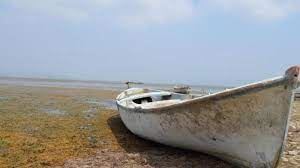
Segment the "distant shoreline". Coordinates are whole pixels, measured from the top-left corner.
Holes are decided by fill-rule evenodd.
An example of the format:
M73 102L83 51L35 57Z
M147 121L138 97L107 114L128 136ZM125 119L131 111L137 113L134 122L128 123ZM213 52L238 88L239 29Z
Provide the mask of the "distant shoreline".
M0 84L26 85L27 86L51 86L79 88L98 88L112 90L122 90L126 89L126 84L125 86L124 82L118 81L93 80L85 80L69 79L65 79L43 78L21 77L0 76ZM197 91L199 90L203 91L204 90L210 92L214 92L222 90L224 90L227 88L232 88L230 87L220 86L198 85L189 85L192 89ZM148 88L159 89L172 89L175 84L166 84L156 83L158 84L150 83L146 83L142 85L135 85L138 87L140 86Z
M14 80L24 80L35 81L39 81L56 82L81 82L96 83L100 82L115 83L123 83L120 81L113 81L91 80L85 80L73 79L69 79L53 78L48 78L32 77L21 77L5 76L0 76L0 81L1 79Z
M3 79L22 80L40 81L57 82L77 82L96 83L109 83L124 84L125 80L124 81L120 80L120 81L100 80L92 80L74 79L69 79L55 78L37 77L24 77L6 76L0 76L0 80ZM205 87L222 88L231 88L235 86L226 86L218 85L196 84L192 84L182 83L191 86L201 87ZM147 85L155 85L160 86L160 85L164 86L166 85L170 85L183 84L181 83L153 83L143 82ZM138 82L142 82L144 81L140 81Z

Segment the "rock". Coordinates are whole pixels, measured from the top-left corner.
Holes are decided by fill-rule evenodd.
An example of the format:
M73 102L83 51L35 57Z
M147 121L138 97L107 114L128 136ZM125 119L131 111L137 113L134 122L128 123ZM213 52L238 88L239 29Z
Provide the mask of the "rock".
M146 158L142 158L141 161L142 164L144 165L148 164L148 162Z
M141 156L137 153L135 154L127 154L127 156L131 159L136 159L140 157Z
M288 151L288 155L295 156L298 154L298 151Z
M288 163L290 163L294 165L298 165L298 163L296 161L292 160Z
M288 159L284 157L283 157L280 159L284 162L288 162Z
M87 126L80 126L79 129L82 130L86 130L90 128Z
M90 146L92 147L96 147L97 146L97 142L98 142L97 138L93 136L89 136L87 139L89 143Z
M297 130L297 126L296 128L295 124L291 124L289 127L289 131L294 132L298 131Z
M104 149L99 152L104 153L106 153L110 151L108 149Z

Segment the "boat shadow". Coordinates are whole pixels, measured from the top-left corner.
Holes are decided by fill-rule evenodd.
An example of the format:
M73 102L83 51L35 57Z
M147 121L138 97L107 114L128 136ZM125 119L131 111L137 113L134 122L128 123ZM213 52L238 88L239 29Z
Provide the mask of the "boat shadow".
M117 140L119 145L125 150L127 154L138 154L138 156L147 161L147 164L153 167L188 167L211 168L228 168L235 167L215 157L200 153L187 150L184 150L166 146L161 144L140 138L132 133L126 128L121 119L119 115L116 115L111 117L107 121L107 122Z

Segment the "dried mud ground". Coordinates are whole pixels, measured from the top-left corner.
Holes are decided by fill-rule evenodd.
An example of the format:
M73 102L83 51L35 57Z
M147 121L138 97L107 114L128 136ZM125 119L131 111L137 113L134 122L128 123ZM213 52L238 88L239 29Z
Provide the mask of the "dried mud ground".
M0 167L93 167L185 167L218 168L228 168L233 166L218 159L204 154L183 150L173 148L147 141L137 137L129 132L122 123L115 109L112 108L111 104L118 93L117 92L91 89L43 87L16 86L0 85ZM294 103L294 109L286 149L280 163L279 167L300 167L300 100Z

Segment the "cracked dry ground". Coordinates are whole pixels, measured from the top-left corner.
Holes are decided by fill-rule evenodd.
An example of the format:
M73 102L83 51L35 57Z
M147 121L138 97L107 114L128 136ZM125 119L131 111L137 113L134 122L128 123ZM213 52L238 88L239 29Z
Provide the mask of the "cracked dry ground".
M115 110L103 107L102 103L92 103L114 99L118 93L116 92L92 89L41 87L32 87L0 85L0 167L65 167L69 168L82 167L182 167L221 168L234 167L216 158L200 153L177 149L144 140L133 135L125 128ZM294 104L294 111L290 128L286 149L279 167L299 167L300 163L299 156L300 130L300 100Z

